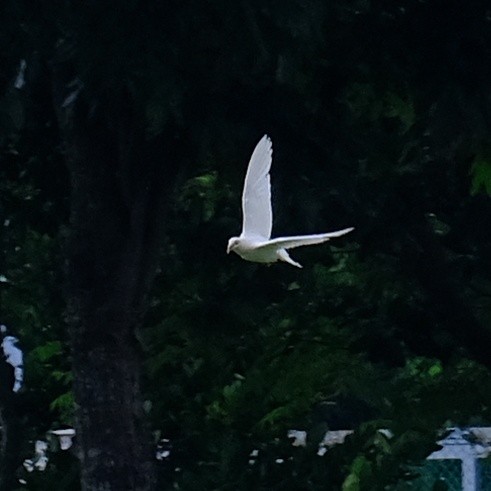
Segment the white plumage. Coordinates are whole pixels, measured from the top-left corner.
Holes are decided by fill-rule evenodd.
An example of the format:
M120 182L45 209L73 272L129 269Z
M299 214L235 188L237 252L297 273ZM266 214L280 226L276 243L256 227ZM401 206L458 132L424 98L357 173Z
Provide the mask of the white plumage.
M272 143L268 136L264 135L253 151L246 174L242 198L243 220L241 236L229 238L227 253L234 252L244 259L249 261L263 263L273 263L281 260L301 269L301 265L290 258L287 249L303 246L323 243L334 237L339 237L353 230L352 227L328 233L275 238L271 240L272 222L271 191L270 180L270 171L272 160Z

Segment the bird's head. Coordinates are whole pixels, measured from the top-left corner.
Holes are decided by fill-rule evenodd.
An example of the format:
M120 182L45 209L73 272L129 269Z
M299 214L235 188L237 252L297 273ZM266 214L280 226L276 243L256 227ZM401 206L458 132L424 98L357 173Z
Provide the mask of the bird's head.
M238 237L233 237L229 239L227 247L227 254L228 254L232 251L238 246L240 242L240 238Z

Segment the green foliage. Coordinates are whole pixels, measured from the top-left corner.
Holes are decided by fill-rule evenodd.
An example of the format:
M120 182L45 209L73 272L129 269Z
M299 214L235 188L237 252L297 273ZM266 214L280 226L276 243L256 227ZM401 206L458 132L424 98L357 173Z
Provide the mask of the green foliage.
M62 394L55 399L51 402L50 407L51 411L57 411L60 415L60 419L64 422L73 424L72 418L74 405L74 401L72 392L67 392ZM66 378L65 373L62 377Z
M203 222L208 222L215 216L217 203L222 199L227 196L227 188L224 183L218 181L218 176L216 171L192 178L187 181L178 195L178 202L181 210L196 224Z
M491 165L490 160L481 156L477 156L474 161L471 168L472 179L471 188L471 193L474 195L482 191L486 193L491 196Z
M64 206L67 191L63 188L65 172L52 146L53 141L47 134L46 128L38 129L47 122L38 121L10 138L3 138L1 147L2 157L0 207L1 239L0 270L6 279L0 289L1 322L7 325L9 332L16 336L24 353L24 383L17 402L17 415L24 429L20 444L19 467L23 460L33 456L35 439L44 439L48 430L72 421L73 403L70 391L72 380L63 315L64 305L62 291L63 284L60 227L66 214ZM31 491L51 488L56 484L57 489L77 490L77 471L73 458L52 456L49 469L44 473L27 474L22 467L18 475L27 479Z
M377 122L384 118L393 118L399 120L401 127L401 132L404 133L412 127L416 118L414 105L407 97L402 96L396 92L388 91L382 94L376 93L376 87L369 83L355 83L346 90L345 99L349 108L353 113L356 119L367 120L370 122Z
M368 460L363 456L358 456L353 462L350 468L350 473L345 480L342 487L342 491L361 491L362 487L362 483L370 483L371 473L371 466Z

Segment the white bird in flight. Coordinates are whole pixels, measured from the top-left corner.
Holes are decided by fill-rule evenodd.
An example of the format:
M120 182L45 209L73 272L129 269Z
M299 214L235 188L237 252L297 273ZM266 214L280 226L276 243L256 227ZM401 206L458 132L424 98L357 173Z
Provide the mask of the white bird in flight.
M283 261L302 269L303 267L292 259L286 250L303 246L323 243L334 237L338 237L348 233L355 228L351 227L332 232L319 234L271 238L272 222L271 190L269 173L272 161L272 142L268 136L264 135L253 151L246 175L242 197L243 223L241 236L228 239L227 254L233 251L245 260L260 263L273 263L279 261Z

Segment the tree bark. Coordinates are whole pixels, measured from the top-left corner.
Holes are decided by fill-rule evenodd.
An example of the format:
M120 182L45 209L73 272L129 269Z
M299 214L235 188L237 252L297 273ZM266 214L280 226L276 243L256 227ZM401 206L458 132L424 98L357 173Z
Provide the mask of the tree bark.
M146 142L129 95L121 90L110 95L111 103L91 102L83 92L67 105L66 92L71 85L62 64L53 63L53 95L71 177L71 214L66 246L67 313L72 349L75 400L77 408L77 437L81 451L82 489L86 491L148 491L155 488L154 457L150 447L150 434L145 425L140 384L140 360L139 347L135 335L147 306L147 296L157 269L164 210L175 173L162 169L162 156Z
M73 351L74 391L77 405L77 433L81 451L81 463L82 489L89 491L124 490L148 491L154 488L153 459L150 449L149 435L144 425L140 387L139 384L140 368L135 340L129 336L132 326L123 319L113 321L113 325L109 327L107 318L96 319L97 314L78 322L73 317L70 322ZM106 332L105 336L95 334L94 329Z
M14 384L13 367L3 359L0 360L0 379L2 382L0 388L0 489L4 491L11 491L18 488L18 481L15 474L22 462L21 452L23 440L23 426L21 422L21 417L17 403L19 395L13 392L12 388Z

